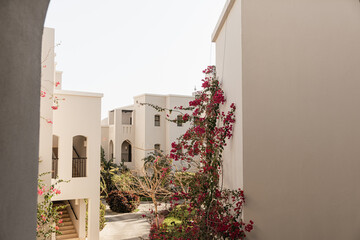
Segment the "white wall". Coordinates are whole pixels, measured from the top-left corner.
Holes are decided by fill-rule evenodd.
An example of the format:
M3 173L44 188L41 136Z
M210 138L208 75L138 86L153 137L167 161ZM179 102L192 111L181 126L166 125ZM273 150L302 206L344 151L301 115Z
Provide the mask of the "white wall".
M354 240L359 239L359 227L360 178L358 173L360 150L358 145L360 114L357 110L360 101L359 88L360 68L358 67L360 60L360 5L358 1L344 0L296 0L292 1L236 0L226 22L220 29L220 34L215 38L217 50L217 67L229 103L235 102L237 106L236 116L237 120L233 138L225 156L225 182L230 187L243 186L247 200L245 207L245 218L255 220L255 230L248 235L249 239L270 240L341 239Z
M224 160L223 175L224 185L229 188L235 189L243 186L243 135L242 108L243 104L242 87L242 34L241 30L242 26L241 21L241 1L227 1L228 6L233 6L216 40L216 66L217 74L225 93L226 103L222 110L226 113L229 109L231 104L235 102L236 108L236 113L235 111L236 121L233 130L233 138L229 143L223 155ZM228 14L225 10L222 14Z
M43 36L42 49L42 62L41 67L42 71L41 78L41 90L46 92L46 96L40 98L40 117L39 152L39 174L49 172L52 170L52 130L53 124L46 121L53 121L52 99L48 99L52 97L55 81L54 75L55 69L55 65L54 56L55 58L54 49L55 33L54 29L48 28L44 28ZM51 184L51 174L46 174L48 175L43 176L44 183L49 187Z
M101 135L101 124L100 120L101 112L101 100L102 94L77 92L60 90L56 90L55 93L58 98L66 100L61 102L58 110L54 111L54 124L53 131L59 138L59 153L58 174L60 179L67 180L72 180L68 183L61 183L60 188L62 193L54 198L54 200L81 199L89 199L89 239L98 239L99 231L98 227L99 221L99 200L100 188L99 184L100 172L100 157ZM86 151L87 149L87 177L82 177L72 178L73 136L81 135L87 137Z

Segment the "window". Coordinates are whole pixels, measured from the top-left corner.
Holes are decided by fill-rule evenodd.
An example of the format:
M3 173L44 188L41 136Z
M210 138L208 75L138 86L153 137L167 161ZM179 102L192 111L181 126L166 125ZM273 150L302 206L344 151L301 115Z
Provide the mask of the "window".
M155 152L160 152L160 144L155 144L154 146Z
M59 157L58 153L59 137L55 135L53 135L52 150L52 177L53 179L57 178L58 174L58 155Z
M122 156L121 161L124 162L132 162L132 150L131 150L132 148L131 143L129 141L125 141L122 143L121 152Z
M154 125L156 126L160 126L160 115L155 115L154 118Z
M177 118L177 126L180 127L183 125L183 120L182 115L178 115Z
M78 177L85 177L87 176L86 172L87 166L86 167L87 157L87 137L78 135L73 137L73 151L72 172L72 176L73 178Z

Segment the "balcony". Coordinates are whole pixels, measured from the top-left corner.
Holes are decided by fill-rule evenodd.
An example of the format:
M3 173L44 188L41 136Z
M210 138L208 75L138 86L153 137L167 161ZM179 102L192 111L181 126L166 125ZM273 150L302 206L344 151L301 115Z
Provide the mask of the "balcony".
M72 165L72 176L73 178L78 177L86 177L86 164L87 158L73 158Z

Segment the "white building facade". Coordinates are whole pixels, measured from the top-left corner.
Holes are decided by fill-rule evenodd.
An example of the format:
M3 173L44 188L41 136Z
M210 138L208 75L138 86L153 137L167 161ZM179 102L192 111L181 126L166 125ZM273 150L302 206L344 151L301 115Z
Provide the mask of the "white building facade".
M354 240L359 238L360 194L360 180L358 172L360 165L359 131L360 113L357 109L359 104L360 74L360 6L359 1L335 0L326 1L318 0L307 1L301 0L286 1L278 0L228 0L211 40L216 43L216 62L218 77L222 82L228 106L234 102L237 108L233 137L224 151L224 184L229 188L244 188L246 200L244 216L247 221L251 220L255 221L254 229L247 237L252 240L274 240L341 239Z
M141 170L143 164L143 160L151 151L160 150L165 153L169 153L171 149L171 144L190 127L189 123L183 123L180 121L176 123L171 122L165 119L176 119L186 113L186 111L179 112L173 110L171 114L164 112L159 112L152 107L145 104L152 104L163 108L170 109L181 106L188 106L189 101L195 98L191 96L173 95L144 94L134 97L134 105L119 108L109 111L109 117L102 122L102 146L105 151L106 158L109 159L113 158L117 164L123 162L130 170Z
M54 29L45 28L43 39L43 56L42 92L45 96L41 98L41 108L39 164L39 173L52 172L51 176L46 174L44 183L48 186L56 181L56 178L68 181L59 184L60 193L51 200L68 204L66 211L70 222L59 228L64 234L55 238L60 239L85 239L86 235L85 229L86 207L85 200L88 200L88 226L87 239L92 240L99 239L100 176L101 99L104 94L84 92L67 91L61 89L61 72L55 71L54 52Z

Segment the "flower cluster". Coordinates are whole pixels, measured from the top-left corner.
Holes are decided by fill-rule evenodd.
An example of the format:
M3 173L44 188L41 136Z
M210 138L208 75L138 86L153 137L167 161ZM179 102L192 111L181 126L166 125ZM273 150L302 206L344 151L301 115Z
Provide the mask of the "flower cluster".
M235 122L235 112L236 108L233 102L227 112L221 111L222 107L226 101L224 93L216 76L216 70L215 66L210 66L202 72L207 75L202 84L203 90L197 93L195 100L189 102L189 107L178 107L177 109L192 110L192 115L187 114L183 115L184 122L191 121L192 125L177 141L172 143L172 148L170 152L170 158L176 161L180 161L184 165L189 167L183 167L182 172L186 171L192 166L197 171L188 183L188 191L179 191L174 193L171 203L173 208L177 207L179 199L183 199L184 203L180 204L183 210L183 215L180 214L181 224L173 226L168 226L165 224L156 224L151 226L150 239L245 239L246 233L252 231L253 227L253 221L247 223L243 220L242 211L245 201L244 194L241 189L235 190L222 189L220 185L220 178L223 164L222 155L223 150L226 145L226 141L232 137L233 125ZM172 184L176 187L176 183Z
M38 185L37 192L40 200L37 205L37 226L36 231L38 239L46 239L50 238L53 233L60 234L62 233L59 230L58 224L63 223L59 216L63 213L58 211L61 207L54 207L51 200L54 196L58 195L62 192L55 187L58 183L63 182L62 180L57 180L57 182L46 189L46 187L41 179L42 176L49 173L45 173L40 175L38 181Z

